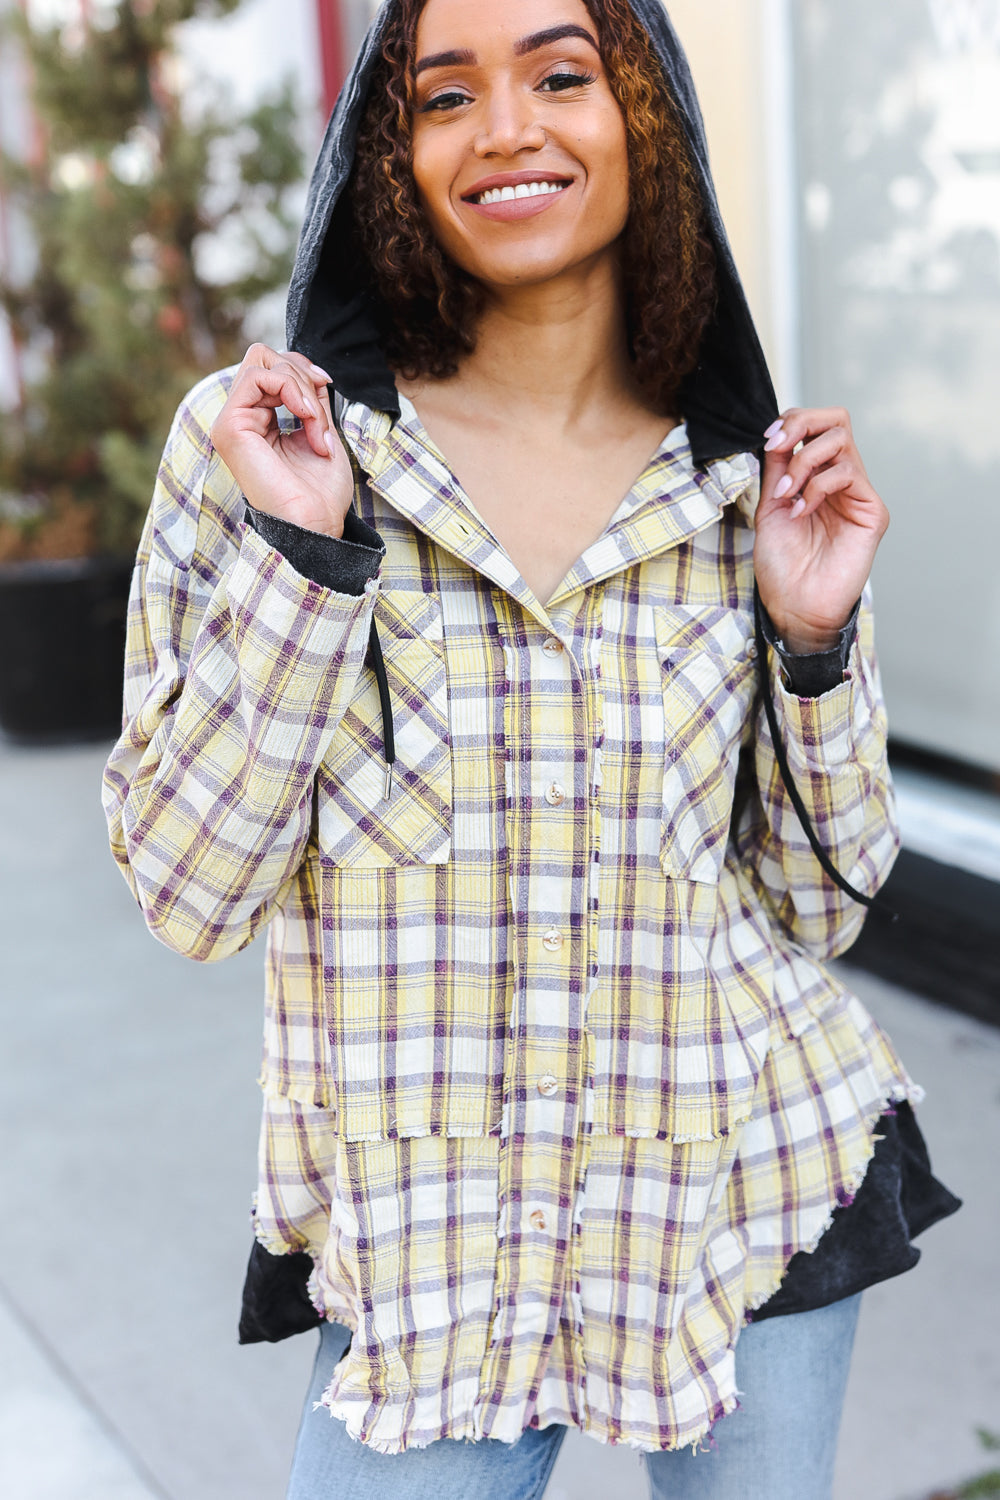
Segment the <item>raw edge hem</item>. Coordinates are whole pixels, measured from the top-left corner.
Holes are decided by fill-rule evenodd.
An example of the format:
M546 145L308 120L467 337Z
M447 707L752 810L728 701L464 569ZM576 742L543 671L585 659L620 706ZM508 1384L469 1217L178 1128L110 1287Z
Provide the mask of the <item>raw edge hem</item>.
M411 1449L423 1449L442 1439L470 1442L499 1442L511 1448L527 1430L544 1430L526 1428L508 1437L475 1433L475 1423L464 1424L460 1431L452 1431L447 1423L436 1433L402 1434L397 1438L380 1438L370 1432L363 1437L347 1413L336 1409L340 1403L338 1394L333 1392L336 1375L314 1406L314 1410L324 1407L332 1420L342 1421L350 1439L382 1455L399 1455ZM723 1398L705 1417L703 1422L688 1426L685 1436L668 1445L660 1445L638 1439L612 1439L606 1433L593 1430L574 1421L545 1423L546 1427L561 1425L581 1432L584 1437L610 1447L620 1447L636 1453L652 1453L682 1451L690 1448L693 1455L708 1451L704 1444L717 1424L740 1407L739 1394L734 1392L731 1396Z

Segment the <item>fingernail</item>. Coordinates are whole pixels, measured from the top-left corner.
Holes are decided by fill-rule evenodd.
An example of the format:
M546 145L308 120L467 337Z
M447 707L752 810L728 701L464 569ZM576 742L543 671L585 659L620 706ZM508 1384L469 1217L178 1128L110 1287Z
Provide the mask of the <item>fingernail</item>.
M321 379L325 384L332 384L332 377L322 368L315 364L310 363L310 370L317 379Z
M766 440L772 437L782 430L784 421L780 418L774 421L765 431L763 434Z
M799 497L792 506L789 513L791 519L795 519L805 511L806 502L802 497Z
M769 452L780 446L786 436L783 427L779 426L779 428L768 440L764 446L765 452Z
M324 433L324 442L332 458L336 453L336 442L330 430L326 429Z
M781 499L789 493L793 486L793 480L791 475L787 474L781 478L776 486L774 494L776 499Z

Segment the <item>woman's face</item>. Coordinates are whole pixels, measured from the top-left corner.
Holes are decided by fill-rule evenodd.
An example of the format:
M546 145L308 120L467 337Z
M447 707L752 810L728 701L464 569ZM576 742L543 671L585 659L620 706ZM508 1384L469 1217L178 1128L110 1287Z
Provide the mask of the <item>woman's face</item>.
M540 284L613 255L628 214L628 169L625 125L600 56L595 26L582 0L428 0L419 20L416 42L416 86L413 104L414 178L432 229L445 252L471 276L496 289Z

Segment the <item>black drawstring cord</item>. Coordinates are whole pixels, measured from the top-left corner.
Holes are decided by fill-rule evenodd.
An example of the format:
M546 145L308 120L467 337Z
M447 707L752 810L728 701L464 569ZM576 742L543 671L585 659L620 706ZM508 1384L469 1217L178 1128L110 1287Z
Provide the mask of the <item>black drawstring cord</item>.
M393 768L396 757L391 701L383 656L375 620L373 615L370 628L369 643L372 667L376 680L381 708L383 736L383 751L386 764L384 792L384 800L389 800L392 790Z
M793 780L777 722L768 669L768 648L763 626L762 603L755 584L754 593L754 623L759 675L765 712L780 775L813 853L827 876L850 898L892 921L898 920L898 913L886 905L880 898L868 896L855 888L838 871L823 848L813 827L803 800Z

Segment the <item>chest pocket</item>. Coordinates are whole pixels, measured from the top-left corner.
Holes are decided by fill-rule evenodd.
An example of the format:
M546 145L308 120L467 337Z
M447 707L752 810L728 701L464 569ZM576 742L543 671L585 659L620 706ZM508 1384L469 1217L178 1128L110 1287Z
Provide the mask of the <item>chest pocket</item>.
M723 607L679 605L655 608L655 629L662 676L665 740L660 852L663 871L669 878L714 883L718 880L726 848L741 744L747 730L756 686L752 613Z
M357 691L337 731L317 780L318 838L321 858L339 866L366 867L446 863L451 855L452 773L447 681L440 596L390 588L381 594L376 605L375 618L384 658L392 712L396 754L391 795L386 801L382 710L375 678L369 662L360 676Z

